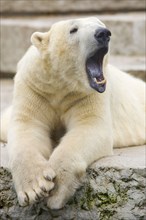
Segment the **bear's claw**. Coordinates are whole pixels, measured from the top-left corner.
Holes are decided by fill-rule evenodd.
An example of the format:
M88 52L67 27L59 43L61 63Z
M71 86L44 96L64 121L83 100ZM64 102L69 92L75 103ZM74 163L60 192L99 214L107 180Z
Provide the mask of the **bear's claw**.
M15 179L17 195L18 195L18 199L20 206L26 206L35 202L39 200L43 197L48 197L50 190L52 190L54 187L54 182L51 181L55 178L55 174L54 172L51 168L47 168L44 172L40 170L40 172L36 172L33 169L33 174L36 174L31 176L29 172L29 176L22 176L20 180L20 175L19 178L19 182ZM46 177L47 175L47 179Z

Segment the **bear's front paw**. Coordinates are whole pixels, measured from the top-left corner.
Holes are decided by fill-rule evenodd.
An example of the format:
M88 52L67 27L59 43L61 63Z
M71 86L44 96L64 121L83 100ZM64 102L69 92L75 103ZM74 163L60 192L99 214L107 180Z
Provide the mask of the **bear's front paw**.
M53 180L56 176L54 171L52 168L48 167L48 163L45 161L34 162L30 161L29 163L27 162L26 164L22 163L18 164L18 166L16 169L12 170L13 179L19 202L20 206L25 206L33 203L39 200L40 198L49 196L49 192L54 188L54 184Z
M62 166L59 166L59 168L55 170L56 174L55 181L55 186L53 190L51 192L48 199L47 206L51 209L59 209L63 208L66 203L69 199L74 194L76 190L81 184L84 178L86 173L85 171L86 171L85 167L83 168L76 166L78 167L74 170L72 170L72 166L70 163L67 168Z

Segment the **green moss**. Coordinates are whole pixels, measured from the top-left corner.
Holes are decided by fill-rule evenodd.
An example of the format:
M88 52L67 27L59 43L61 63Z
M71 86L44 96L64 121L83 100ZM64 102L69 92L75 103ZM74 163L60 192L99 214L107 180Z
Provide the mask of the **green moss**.
M97 197L101 203L100 204L99 206L104 206L106 204L110 204L118 202L117 201L117 195L116 194L114 195L115 194L102 193L104 194L100 193L96 195L98 196Z
M93 190L90 185L86 185L86 187L84 189L82 196L77 203L79 204L77 205L83 209L88 210L89 210L93 209L95 206L100 207L104 207L106 205L113 204L117 202L117 195L105 193L93 193Z
M115 191L115 193L108 192L108 189L106 193L98 192L98 190L96 191L91 187L90 183L86 183L84 186L77 194L74 198L74 201L72 201L72 205L73 204L80 209L83 209L89 211L93 210L97 210L97 212L100 216L100 220L106 220L112 219L112 216L115 215L116 211L116 207L119 207L123 205L127 200L127 190L123 191L125 190L117 183L114 183Z
M96 197L93 193L93 190L90 185L86 185L86 186L84 190L83 196L81 198L79 202L79 206L83 209L87 210L91 210L94 206L96 201Z
M103 210L104 211L100 212L100 218L98 219L103 220L107 220L111 219L111 218L116 212L112 210L105 210L107 209Z

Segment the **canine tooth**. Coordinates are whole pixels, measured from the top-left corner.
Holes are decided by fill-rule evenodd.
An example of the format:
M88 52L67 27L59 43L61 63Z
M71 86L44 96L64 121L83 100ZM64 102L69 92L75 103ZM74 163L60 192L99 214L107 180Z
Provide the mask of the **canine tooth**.
M95 78L93 78L96 83L99 84L105 84L106 83L106 79L105 79L101 81L97 81L97 79Z

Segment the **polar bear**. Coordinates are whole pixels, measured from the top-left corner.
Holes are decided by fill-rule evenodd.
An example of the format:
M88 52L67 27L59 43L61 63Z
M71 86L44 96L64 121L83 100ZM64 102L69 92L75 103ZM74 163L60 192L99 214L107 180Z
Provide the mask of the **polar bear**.
M13 178L20 205L24 206L33 203L41 197L47 197L47 203L49 208L58 209L64 206L66 202L74 193L80 184L88 166L96 160L102 157L113 154L113 147L120 147L136 145L141 145L145 143L145 131L144 127L145 109L145 99L144 95L145 83L124 73L112 66L108 62L108 50L111 33L102 22L95 17L84 18L62 21L54 24L48 32L43 33L37 32L32 35L31 39L32 45L18 64L15 80L13 99L13 105L4 115L2 121L1 139L8 142L8 150Z

